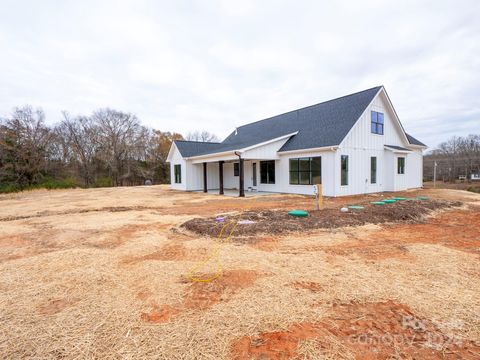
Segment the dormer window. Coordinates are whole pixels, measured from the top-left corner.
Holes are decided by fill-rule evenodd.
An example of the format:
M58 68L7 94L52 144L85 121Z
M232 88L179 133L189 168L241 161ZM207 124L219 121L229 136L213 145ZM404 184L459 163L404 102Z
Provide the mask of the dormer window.
M373 111L371 111L371 133L381 135L385 134L384 133L384 114L379 112Z

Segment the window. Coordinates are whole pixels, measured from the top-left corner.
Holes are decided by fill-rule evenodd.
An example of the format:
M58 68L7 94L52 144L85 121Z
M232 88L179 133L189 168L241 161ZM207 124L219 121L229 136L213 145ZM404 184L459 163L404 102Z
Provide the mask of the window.
M341 185L343 186L348 185L348 155L341 155Z
M397 173L400 174L405 174L405 158L403 157L398 157L397 162Z
M234 163L234 176L239 176L239 163Z
M289 163L290 177L289 183L296 185L298 184L303 185L321 184L321 157L310 157L308 158L295 158L289 159Z
M384 133L384 114L379 112L373 111L371 111L371 133L376 134L383 135Z
M175 183L181 183L181 165L179 164L175 164L174 167L174 179Z
M377 180L377 157L371 157L370 166L370 180L371 184L376 184Z
M260 182L263 184L275 184L275 162L274 160L270 160L268 161L260 161Z

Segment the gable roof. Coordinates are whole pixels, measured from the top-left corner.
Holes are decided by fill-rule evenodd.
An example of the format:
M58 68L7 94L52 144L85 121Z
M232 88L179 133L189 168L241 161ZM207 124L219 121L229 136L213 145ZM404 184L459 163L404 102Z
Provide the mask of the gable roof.
M244 125L239 127L234 131L221 143L207 143L183 141L174 141L183 157L188 157L206 155L243 149L258 144L291 135L278 152L336 146L340 144L368 106L383 87L383 85L292 111ZM421 142L406 134L408 140L411 144L425 146Z
M339 145L343 139L382 87L378 86L370 89L289 112L242 126L237 129L237 134L233 132L225 139L223 143L242 145L248 142L247 146L298 131L297 135L291 137L282 147L279 151L287 151Z
M214 142L203 142L195 141L177 140L173 140L178 149L182 157L189 157L198 155L207 152L214 151L216 147L218 147L222 143Z
M426 145L415 138L407 133L405 133L410 144L414 145L425 146L426 148Z

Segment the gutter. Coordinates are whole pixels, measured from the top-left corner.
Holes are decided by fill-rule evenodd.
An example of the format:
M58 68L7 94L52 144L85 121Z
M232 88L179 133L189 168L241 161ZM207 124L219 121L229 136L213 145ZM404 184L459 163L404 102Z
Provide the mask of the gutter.
M310 148L294 150L286 151L279 151L276 153L283 154L301 153L304 152L323 151L334 151L338 149L340 147L337 145L333 146L330 146L314 148Z

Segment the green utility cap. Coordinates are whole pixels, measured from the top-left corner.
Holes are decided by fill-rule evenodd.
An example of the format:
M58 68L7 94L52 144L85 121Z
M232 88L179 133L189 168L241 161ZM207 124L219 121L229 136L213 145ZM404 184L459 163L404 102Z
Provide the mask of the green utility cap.
M375 202L371 202L371 204L378 205L385 205L385 202L383 201L373 201Z
M392 199L395 199L393 200L402 201L407 200L407 198L401 197L396 197Z
M355 205L351 205L347 207L354 210L360 210L365 208L362 206Z
M288 212L289 215L297 217L308 217L309 215L310 214L306 211L302 210L293 210Z
M394 203L397 201L393 199L387 199L382 201L385 203Z

